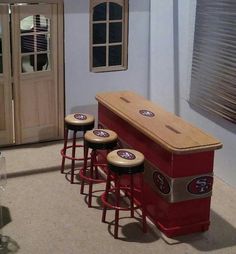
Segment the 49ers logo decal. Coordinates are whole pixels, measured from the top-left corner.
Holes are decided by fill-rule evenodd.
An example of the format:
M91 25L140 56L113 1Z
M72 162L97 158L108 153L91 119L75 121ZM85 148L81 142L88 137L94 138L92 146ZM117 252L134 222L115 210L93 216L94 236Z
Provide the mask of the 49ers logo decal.
M134 154L128 151L124 150L121 150L117 151L118 156L124 159L129 160L134 160L136 157Z
M87 116L83 114L79 113L75 113L77 114L74 114L74 118L78 120L86 120L87 118Z
M95 130L93 131L94 135L95 135L99 137L101 137L106 138L110 136L108 132L101 130Z
M154 171L156 172L153 172L153 180L155 184L161 193L165 194L169 194L170 192L170 186L165 176L159 172L158 171Z
M191 194L194 194L199 195L209 193L211 190L212 192L213 178L212 176L202 176L194 179L188 184L187 189Z
M153 117L156 115L154 113L148 110L142 109L144 110L139 110L139 113L144 116L149 117Z

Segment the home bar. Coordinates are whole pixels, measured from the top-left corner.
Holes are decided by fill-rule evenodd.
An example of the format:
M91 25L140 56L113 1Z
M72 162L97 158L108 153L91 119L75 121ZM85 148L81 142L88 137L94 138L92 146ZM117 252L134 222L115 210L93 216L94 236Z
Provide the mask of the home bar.
M119 91L115 92L109 92L99 93L95 96L98 103L98 123L100 127L112 129L117 133L122 146L136 149L144 154L145 158L144 189L147 216L157 227L161 231L168 237L172 237L197 232L202 232L208 230L210 222L210 209L213 181L213 172L214 150L222 148L221 142L180 118L171 113L167 112L159 106L147 100L143 97L131 91ZM136 199L137 203L139 198L137 195Z

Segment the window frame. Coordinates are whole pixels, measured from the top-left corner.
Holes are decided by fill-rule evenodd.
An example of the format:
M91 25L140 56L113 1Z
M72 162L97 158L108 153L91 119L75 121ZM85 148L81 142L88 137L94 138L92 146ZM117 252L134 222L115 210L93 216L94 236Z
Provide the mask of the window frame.
M89 45L90 57L90 71L96 73L101 72L118 71L127 70L128 66L128 4L128 0L90 0L90 41ZM109 20L109 8L107 8L107 17L105 21L93 21L93 13L94 7L102 3L114 3L118 4L122 6L122 20ZM96 67L93 66L93 48L95 45L104 46L106 47L106 66L102 66ZM122 41L119 43L111 43L108 41L109 33L109 24L117 22L122 22ZM93 44L93 24L100 24L105 22L106 26L106 43L98 44ZM109 46L111 46L112 45L121 45L122 47L121 58L121 65L117 65L109 66Z

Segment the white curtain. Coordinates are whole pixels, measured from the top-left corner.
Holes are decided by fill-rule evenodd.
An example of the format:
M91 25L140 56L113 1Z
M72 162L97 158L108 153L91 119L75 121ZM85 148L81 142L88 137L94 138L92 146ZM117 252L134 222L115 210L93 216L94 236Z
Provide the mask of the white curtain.
M203 109L217 114L232 122L236 123L236 0L197 0L196 19L194 41L194 47L192 67L192 72L190 96L189 102Z

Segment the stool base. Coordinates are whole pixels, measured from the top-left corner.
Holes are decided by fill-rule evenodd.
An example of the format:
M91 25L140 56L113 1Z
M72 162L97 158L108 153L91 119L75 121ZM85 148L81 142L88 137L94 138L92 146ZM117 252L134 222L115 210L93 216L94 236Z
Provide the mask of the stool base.
M85 158L84 163L84 167L80 169L79 174L81 182L81 185L80 194L84 194L84 183L87 182L89 186L88 197L88 207L91 207L92 205L92 192L93 184L105 182L105 179L103 178L99 178L99 176L102 176L99 173L98 167L101 166L106 166L106 164L102 164L97 162L97 152L96 150L92 150L91 155L91 163L89 168L87 168L87 161L88 153L88 149L85 148L85 152L84 157Z
M120 175L115 174L111 176L111 172L109 170L107 178L106 188L105 192L101 195L101 200L103 204L103 207L102 222L106 222L106 215L107 207L111 208L115 210L115 219L114 238L118 238L119 216L119 211L130 211L130 217L134 217L134 211L139 208L142 212L142 216L143 232L146 233L147 231L146 214L145 201L143 195L143 176L140 176L140 178L141 188L139 189L134 187L133 180L133 175L130 175L130 185L128 186L120 186ZM121 195L120 197L120 192L124 192L126 197L130 199L130 203L129 207L125 207L121 206L120 201ZM141 200L140 204L134 204L134 192L138 192L141 196ZM114 203L110 203L108 200L108 196L111 192L115 194L115 199ZM113 181L114 179L115 185L116 186L112 187L111 186L111 181Z
M76 161L84 161L84 157L78 158L75 157L76 153L76 148L83 148L84 146L84 144L80 145L77 145L76 142L76 136L77 130L74 130L73 133L72 145L67 145L68 141L68 135L69 129L65 128L64 133L64 145L62 150L61 151L62 160L61 167L61 173L64 173L65 163L65 159L67 159L71 160L71 177L70 182L73 183L74 183L75 160ZM72 149L71 156L69 156L66 154L68 149Z

